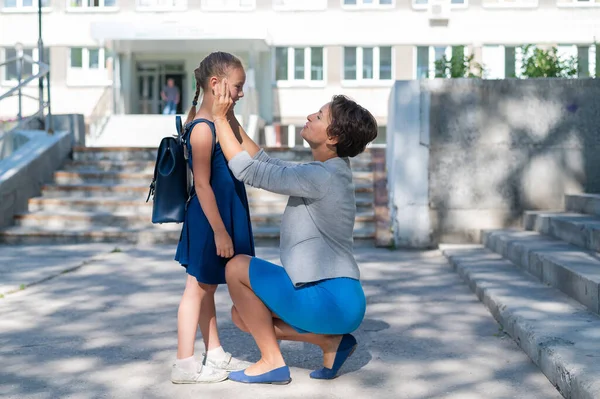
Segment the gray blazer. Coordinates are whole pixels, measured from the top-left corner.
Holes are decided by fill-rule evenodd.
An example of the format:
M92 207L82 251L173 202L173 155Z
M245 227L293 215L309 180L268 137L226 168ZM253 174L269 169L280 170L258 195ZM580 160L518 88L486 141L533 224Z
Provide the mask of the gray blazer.
M336 157L325 162L314 162L298 164L271 158L262 150L253 158L245 151L238 154L229 161L229 167L236 178L251 186L290 196L281 222L280 255L282 264L293 283L297 286L310 282L339 277L360 278L359 269L353 254L353 231L356 212L355 191L349 159Z

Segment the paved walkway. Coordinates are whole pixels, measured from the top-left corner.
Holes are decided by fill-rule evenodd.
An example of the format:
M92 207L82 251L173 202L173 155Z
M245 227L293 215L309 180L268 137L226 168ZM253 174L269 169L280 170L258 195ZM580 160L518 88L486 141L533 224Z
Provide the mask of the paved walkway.
M6 294L0 300L0 397L15 398L291 398L412 398L494 399L499 398L553 399L562 397L539 370L501 329L483 306L449 267L439 252L408 252L368 249L356 250L368 299L366 319L356 334L360 346L343 369L343 374L334 381L313 381L307 375L321 363L320 352L309 344L282 342L283 354L292 369L293 382L287 386L247 386L228 381L211 385L177 386L169 382L170 367L176 351L176 313L185 278L183 271L173 260L174 247L126 248L113 252L113 245L82 245L65 247L0 247L0 287ZM251 337L237 330L229 319L230 300L224 286L217 293L218 318L224 348L239 357L256 360L258 353ZM258 255L277 262L277 253L274 249L260 248ZM28 287L42 278L46 281Z

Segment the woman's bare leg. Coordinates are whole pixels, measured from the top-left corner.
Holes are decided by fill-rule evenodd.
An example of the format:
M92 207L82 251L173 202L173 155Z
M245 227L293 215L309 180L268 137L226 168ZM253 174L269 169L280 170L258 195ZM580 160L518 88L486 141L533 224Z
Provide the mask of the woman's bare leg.
M285 365L277 340L271 312L256 295L251 288L249 278L249 268L251 257L244 255L237 255L226 265L226 278L232 300L246 329L253 337L261 353L261 358L258 362L246 369L245 374L251 376L262 374Z
M274 328L277 339L310 343L319 346L323 352L323 363L324 367L331 368L334 362L336 353L343 335L325 335L309 333L299 333L292 327L276 316L275 314L271 313ZM246 332L249 332L234 304L232 308L232 320L237 327Z

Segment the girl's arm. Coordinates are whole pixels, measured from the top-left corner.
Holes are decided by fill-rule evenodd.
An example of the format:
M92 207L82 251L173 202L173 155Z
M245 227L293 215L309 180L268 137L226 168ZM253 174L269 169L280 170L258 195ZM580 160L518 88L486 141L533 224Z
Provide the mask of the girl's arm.
M211 168L211 159L213 143L213 138L211 128L205 123L200 123L195 126L190 134L190 141L192 148L193 172L195 189L201 207L214 233L217 250L217 255L225 258L229 258L233 256L233 246L232 241L225 227L217 206L216 199L212 188L210 184Z
M263 162L258 159L253 159L250 154L246 152L236 137L226 117L232 104L227 86L227 80L223 79L215 88L216 95L213 104L213 119L221 148L225 156L229 161L229 166L235 177L247 184L276 193L293 196L308 198L323 198L328 188L328 182L331 175L322 163L310 163L290 166L267 162Z

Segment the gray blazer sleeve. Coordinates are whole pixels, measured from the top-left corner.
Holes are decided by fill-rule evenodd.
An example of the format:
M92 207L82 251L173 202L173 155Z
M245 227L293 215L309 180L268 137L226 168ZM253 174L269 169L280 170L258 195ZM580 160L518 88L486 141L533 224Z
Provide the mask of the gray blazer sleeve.
M295 166L298 164L297 163L286 161L281 160L276 158L271 158L263 149L259 149L261 150L255 155L253 159L263 162L266 162L281 166L285 166L290 167Z
M275 193L292 196L314 199L318 199L323 197L327 191L328 184L331 174L322 163L317 162L300 164L282 165L270 162L264 162L256 158L253 159L246 151L242 151L232 158L229 162L229 168L237 179L251 186L267 190Z

